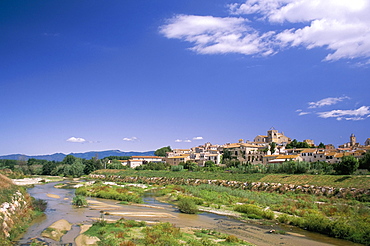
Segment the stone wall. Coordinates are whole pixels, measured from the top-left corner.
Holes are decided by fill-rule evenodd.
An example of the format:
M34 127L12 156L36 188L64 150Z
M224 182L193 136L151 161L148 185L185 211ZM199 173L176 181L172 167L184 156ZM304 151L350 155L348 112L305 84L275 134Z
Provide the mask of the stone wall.
M290 192L320 195L330 197L334 196L340 198L353 198L359 200L370 200L370 189L344 188L338 188L325 186L303 185L257 182L246 182L222 180L191 179L179 178L155 177L123 177L115 175L109 175L107 176L99 174L90 174L90 178L108 180L118 182L116 181L131 183L142 183L154 185L154 184L159 185L173 184L180 185L193 185L208 184L246 190L272 192L283 193Z

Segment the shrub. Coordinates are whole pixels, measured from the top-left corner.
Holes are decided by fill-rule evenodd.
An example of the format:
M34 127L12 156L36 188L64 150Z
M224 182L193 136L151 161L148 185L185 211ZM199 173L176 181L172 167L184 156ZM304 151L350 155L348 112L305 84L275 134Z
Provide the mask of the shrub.
M256 219L260 219L266 216L266 217L273 218L273 213L270 209L270 212L265 211L263 210L259 207L255 205L251 204L242 204L244 205L239 205L234 208L235 211L247 214L248 217L251 218Z
M337 174L343 175L347 175L352 174L357 170L359 166L359 162L358 159L353 156L344 156L341 161L341 162L334 165L334 170L335 170Z
M198 212L198 210L197 206L193 200L188 198L182 198L178 203L178 207L181 212L189 214L194 214Z
M197 205L202 205L204 202L205 201L201 198L190 196L184 196L180 195L178 198L179 201L183 199L187 199L191 200Z
M232 235L231 235L227 236L227 237L225 241L227 242L234 243L238 243L239 241L239 240L236 236Z
M47 206L47 202L45 200L39 199L33 199L32 202L32 206L34 209L34 210L38 211L43 212L45 211Z
M72 203L74 206L81 207L85 207L87 206L87 202L85 198L85 197L77 195L77 196L74 197Z
M171 171L182 171L183 170L183 166L181 165L173 165L175 166L171 166Z

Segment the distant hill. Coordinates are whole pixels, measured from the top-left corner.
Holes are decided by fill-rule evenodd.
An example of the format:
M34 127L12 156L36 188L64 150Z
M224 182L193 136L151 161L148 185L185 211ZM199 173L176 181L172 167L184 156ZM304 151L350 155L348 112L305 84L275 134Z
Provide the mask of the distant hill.
M102 159L109 156L153 156L155 151L139 152L125 152L118 150L109 150L105 151L93 151L82 153L71 153L67 155L72 155L78 158L90 159L97 156L100 159ZM66 154L60 153L57 153L49 155L44 155L30 156L19 154L14 154L10 155L0 156L0 159L19 160L27 160L31 158L40 159L51 161L61 161L65 158Z

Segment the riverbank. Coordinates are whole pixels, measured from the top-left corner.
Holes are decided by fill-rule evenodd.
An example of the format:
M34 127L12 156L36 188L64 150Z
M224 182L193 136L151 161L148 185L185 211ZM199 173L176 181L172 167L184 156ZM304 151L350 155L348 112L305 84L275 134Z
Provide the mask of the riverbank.
M148 197L144 196L144 204L137 204L125 205L113 200L96 198L88 198L89 208L72 208L71 201L74 195L74 190L70 189L56 189L52 183L49 184L39 185L29 189L29 193L36 198L41 199L45 199L48 203L48 207L45 212L46 216L32 225L22 239L19 240L17 245L29 242L33 238L37 238L46 243L57 243L53 240L45 237L41 237L41 233L47 228L55 222L64 219L72 225L70 230L63 235L58 243L68 243L77 244L77 238L84 240L80 234L85 228L90 226L95 222L103 218L105 221L114 223L123 218L127 220L143 221L148 225L153 225L159 222L166 222L176 225L177 228L189 228L207 231L214 231L236 236L238 238L259 246L281 245L282 244L290 246L297 245L317 246L342 245L344 241L349 245L356 245L346 241L330 238L317 234L311 233L292 227L286 227L274 224L269 225L247 222L243 222L224 216L202 212L194 215L180 213L176 207L170 204L159 202L150 196ZM288 233L284 234L276 234L271 230L280 231L284 230ZM115 237L121 234L114 234ZM207 237L207 233L203 236Z
M170 187L170 189L164 188L162 193L173 195L173 201L179 201L182 195L191 202L213 209L222 207L231 210L237 210L243 213L242 217L249 219L267 219L282 223L325 234L337 238L341 238L355 242L370 245L370 220L369 195L369 190L350 188L337 188L317 187L310 185L299 186L287 184L269 184L258 182L244 182L229 180L194 179L175 177L166 177L124 176L124 171L117 173L112 172L108 175L95 173L89 176L103 180L119 182L134 182L154 185L158 187Z

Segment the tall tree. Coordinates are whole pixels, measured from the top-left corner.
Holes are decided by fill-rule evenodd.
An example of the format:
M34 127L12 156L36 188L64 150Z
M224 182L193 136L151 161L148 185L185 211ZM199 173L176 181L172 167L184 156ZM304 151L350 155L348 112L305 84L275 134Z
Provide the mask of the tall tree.
M166 152L171 152L172 150L170 146L166 146L168 147L163 147L159 149L156 150L154 154L156 156L160 156L164 157L166 156Z
M337 174L344 175L348 175L352 174L357 170L359 166L359 162L358 159L351 155L349 156L343 156L341 162L334 165L334 170L335 170Z

